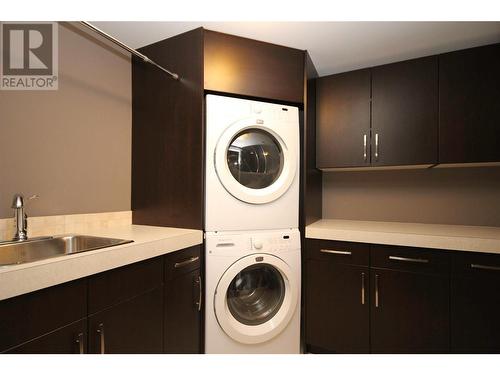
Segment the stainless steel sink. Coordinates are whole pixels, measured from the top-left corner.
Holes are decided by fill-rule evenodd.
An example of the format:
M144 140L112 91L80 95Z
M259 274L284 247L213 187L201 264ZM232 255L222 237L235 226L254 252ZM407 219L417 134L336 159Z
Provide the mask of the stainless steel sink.
M80 235L68 235L58 237L35 240L30 240L19 242L13 242L0 244L0 266L10 265L31 262L53 257L72 254L129 243L134 241L120 239Z

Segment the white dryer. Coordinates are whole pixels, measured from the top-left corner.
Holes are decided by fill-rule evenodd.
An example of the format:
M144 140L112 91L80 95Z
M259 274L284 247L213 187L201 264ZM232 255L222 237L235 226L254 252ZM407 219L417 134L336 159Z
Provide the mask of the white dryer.
M298 227L299 196L299 165L300 159L299 116L297 107L281 105L215 95L206 95L206 162L205 185L205 231L281 229Z
M206 271L205 346L205 353L300 353L300 287L301 283L300 250L300 237L298 229L277 231L206 233Z

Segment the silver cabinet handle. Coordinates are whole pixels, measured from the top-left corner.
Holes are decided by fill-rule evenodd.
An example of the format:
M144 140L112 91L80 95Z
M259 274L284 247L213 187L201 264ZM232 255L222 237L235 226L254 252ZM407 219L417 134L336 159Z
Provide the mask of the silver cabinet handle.
M429 261L428 259L418 258L413 258L394 256L389 256L389 259L392 260L407 262L418 263L429 263Z
M192 263L198 260L199 260L199 256L194 256L196 257L191 257L191 258L181 262L178 262L174 264L174 268L180 268Z
M379 153L379 136L377 132L375 135L375 152L374 157L375 155L375 160L378 161Z
M351 251L343 251L335 250L321 249L320 252L325 253L335 254L340 255L350 255L352 254Z
M98 327L97 332L99 333L100 339L100 354L105 354L105 339L104 324L102 323L100 323Z
M198 276L197 282L199 289L199 294L198 301L196 304L198 308L198 311L201 311L202 305L202 280L201 276Z
M375 307L379 308L379 276L377 273L375 276Z
M366 163L367 159L367 136L365 133L363 136L363 154L364 160Z
M84 354L84 342L83 333L79 333L77 336L76 343L78 344L79 350L79 354Z
M364 305L365 303L365 274L363 271L361 274L361 304Z
M471 264L470 267L474 269L491 270L496 271L500 271L500 267L492 266L477 264Z

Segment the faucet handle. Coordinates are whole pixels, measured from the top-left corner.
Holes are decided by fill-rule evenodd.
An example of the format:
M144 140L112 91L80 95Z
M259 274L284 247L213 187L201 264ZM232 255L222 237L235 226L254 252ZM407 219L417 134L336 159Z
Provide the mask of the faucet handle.
M31 196L27 199L29 200L38 199L39 197L39 195L37 194L35 194Z
M22 208L24 205L24 198L22 194L15 194L13 198L13 200L11 208L15 209Z

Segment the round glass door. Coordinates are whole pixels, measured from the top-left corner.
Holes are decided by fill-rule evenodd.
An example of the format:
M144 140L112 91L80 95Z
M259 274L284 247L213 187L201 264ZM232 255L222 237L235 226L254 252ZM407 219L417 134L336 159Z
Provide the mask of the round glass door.
M257 325L265 323L274 317L279 310L283 302L285 294L285 284L280 272L276 268L269 264L254 264L244 269L235 276L229 286L226 294L227 304L229 310L234 318L239 322L246 325Z
M294 275L289 267L281 258L268 254L252 254L238 260L228 268L219 281L214 296L214 312L220 326L228 336L239 342L250 344L265 342L275 337L287 326L295 312L300 288Z
M284 158L282 149L278 141L269 133L261 129L254 129L250 128L242 131L235 136L230 142L227 151L227 163L232 176L241 184L248 188L255 189L262 189L270 186L278 179L282 171Z
M263 125L255 124L254 119L244 119L233 124L222 134L217 143L214 156L214 167L220 182L231 195L244 202L255 204L262 204L271 202L282 196L292 184L294 180L299 159L298 147L293 136L293 152L289 149L283 138L272 129Z

